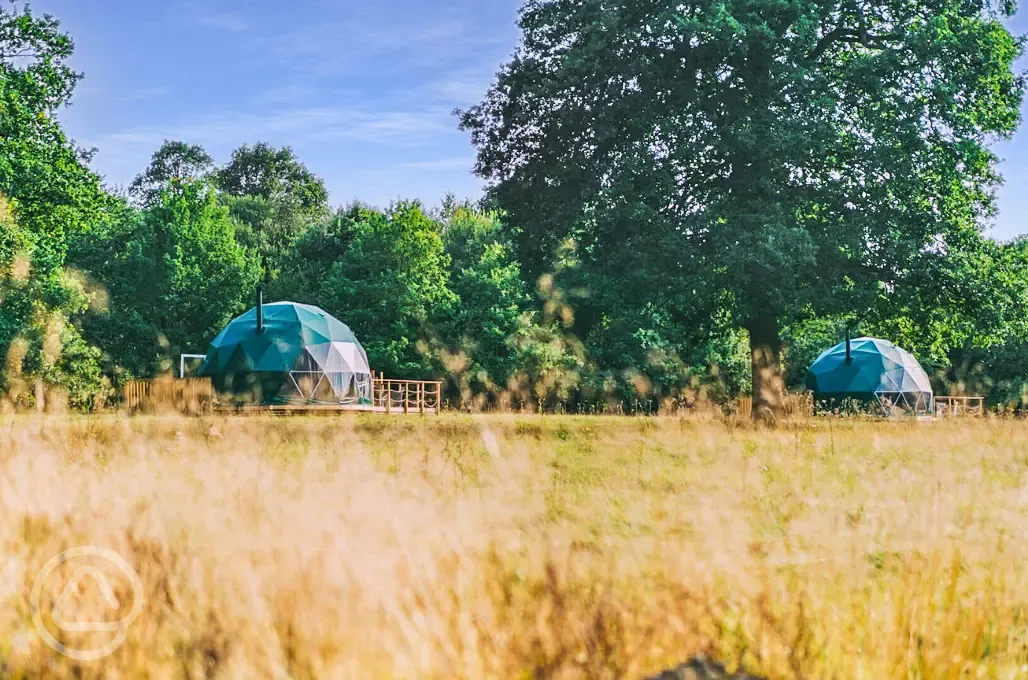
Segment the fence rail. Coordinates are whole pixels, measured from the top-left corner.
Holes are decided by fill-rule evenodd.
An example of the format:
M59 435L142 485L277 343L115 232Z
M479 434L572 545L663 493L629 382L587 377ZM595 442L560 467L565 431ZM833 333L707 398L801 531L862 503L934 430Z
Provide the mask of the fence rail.
M383 410L387 413L400 413L439 414L442 409L442 381L415 381L386 379L380 374L375 374L372 383L372 406L378 410Z
M966 416L979 417L983 416L985 411L984 402L984 397L935 396L935 414L939 417L955 417Z

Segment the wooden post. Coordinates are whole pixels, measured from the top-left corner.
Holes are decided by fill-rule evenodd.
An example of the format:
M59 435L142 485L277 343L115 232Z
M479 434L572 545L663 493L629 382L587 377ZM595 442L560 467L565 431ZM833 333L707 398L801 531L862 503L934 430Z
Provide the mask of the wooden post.
M419 383L417 391L418 399L418 407L420 415L424 415L425 411L424 395L425 389L425 383Z
M388 381L382 381L385 387L385 391L386 413L391 415L391 383Z
M406 416L409 412L409 383L404 381L403 386L403 405L404 413Z

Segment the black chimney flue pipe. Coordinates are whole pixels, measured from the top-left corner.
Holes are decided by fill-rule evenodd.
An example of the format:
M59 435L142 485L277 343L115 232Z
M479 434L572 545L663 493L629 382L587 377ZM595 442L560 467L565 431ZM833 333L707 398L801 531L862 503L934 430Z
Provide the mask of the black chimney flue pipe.
M257 331L258 335L263 334L264 330L263 307L263 291L262 286L257 286L257 305L256 309L257 315Z
M846 333L846 363L848 364L852 363L850 331L847 326Z

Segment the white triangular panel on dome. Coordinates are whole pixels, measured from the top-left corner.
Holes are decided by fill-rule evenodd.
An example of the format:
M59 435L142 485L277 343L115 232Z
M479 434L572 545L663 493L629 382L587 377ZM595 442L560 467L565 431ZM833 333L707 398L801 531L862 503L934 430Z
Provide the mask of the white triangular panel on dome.
M310 345L306 346L306 350L321 369L326 370L326 365L331 348L331 343L322 343L324 344Z
M325 371L347 371L353 373L370 374L370 368L365 357L358 346L354 343L332 342L324 365Z

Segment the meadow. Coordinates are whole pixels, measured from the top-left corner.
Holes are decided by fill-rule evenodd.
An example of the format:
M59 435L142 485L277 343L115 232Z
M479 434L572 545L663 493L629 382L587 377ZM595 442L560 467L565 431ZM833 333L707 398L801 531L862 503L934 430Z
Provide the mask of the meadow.
M1028 674L1028 547L1028 424L1011 420L904 422L797 420L772 430L724 418L664 418L446 415L438 418L238 418L14 416L0 417L0 678L641 678L701 653L768 678L1007 678ZM78 546L96 546L116 552L137 572L144 602L119 648L103 658L87 662L59 654L44 642L35 625L30 595L38 574L56 554ZM46 620L61 592L60 584L43 587L39 607L49 632L71 649L108 633L66 631ZM103 599L84 593L77 613L104 617ZM120 608L133 600L126 582L114 585Z

